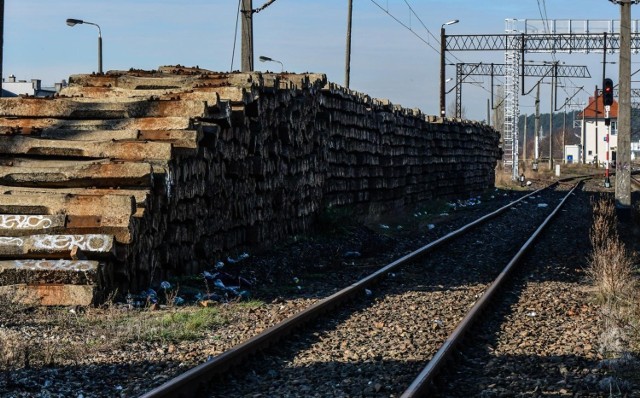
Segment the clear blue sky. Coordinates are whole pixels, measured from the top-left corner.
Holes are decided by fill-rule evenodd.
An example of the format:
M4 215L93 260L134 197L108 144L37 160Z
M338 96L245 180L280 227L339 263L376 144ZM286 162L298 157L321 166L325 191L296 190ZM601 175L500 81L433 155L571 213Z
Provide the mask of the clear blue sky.
M161 65L178 64L201 67L217 71L227 71L231 68L238 0L6 0L3 78L13 73L19 79L40 78L46 86L77 73L88 73L97 70L97 28L87 25L66 26L65 19L76 18L97 23L102 27L104 70L154 69ZM541 13L551 19L619 19L619 7L606 0L377 0L353 0L353 26L351 88L411 108L418 107L428 114L438 114L439 54L428 45L439 48L438 40L430 36L427 29L437 37L442 23L458 18L461 23L447 27L447 32L453 34L504 33L506 18L541 19ZM257 56L264 55L280 60L288 72L325 72L331 81L344 84L345 38L347 15L347 0L276 0L272 5L254 16L256 70L280 70L280 64L257 62ZM575 79L566 85L584 86L591 93L602 78L602 54L578 55L557 54L556 58L570 65L588 65L593 79ZM464 84L463 101L469 119L485 119L489 85L489 78L478 78L485 88ZM457 52L456 57L465 62L504 62L504 53ZM522 113L531 113L530 98L522 98ZM233 68L239 69L240 42L238 38ZM551 54L527 56L534 60L552 60ZM617 77L617 65L608 65L612 79ZM413 30L410 31L392 18L386 11ZM255 9L267 0L253 0ZM632 19L638 14L638 5L632 7ZM447 68L448 77L454 77L455 69ZM586 101L587 94L583 91L577 98ZM616 62L618 54L611 54L609 59ZM560 91L559 98L563 101L567 94ZM535 83L534 78L528 78L527 86ZM447 104L453 100L452 92L447 98ZM632 63L632 71L640 67Z

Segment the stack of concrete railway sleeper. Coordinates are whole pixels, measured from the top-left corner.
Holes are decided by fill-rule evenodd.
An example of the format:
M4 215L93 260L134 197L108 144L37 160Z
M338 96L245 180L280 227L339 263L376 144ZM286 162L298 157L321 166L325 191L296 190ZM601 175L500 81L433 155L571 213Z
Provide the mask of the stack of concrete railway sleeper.
M223 242L211 249L221 237L202 238L211 227L221 236L233 236L228 223L210 227L216 204L207 194L212 176L226 174L212 172L231 164L211 155L217 145L226 145L225 154L234 151L221 136L232 131L231 118L244 116L246 106L254 101L257 87L282 84L273 80L269 82L259 74L221 74L179 66L150 71L111 72L99 75L73 75L68 86L53 98L0 98L0 295L16 300L56 305L84 305L101 300L119 288L121 292L148 286L155 273L166 272L167 263L176 263L185 273L201 265L193 262L197 250L212 249L223 251L239 242ZM240 203L246 199L230 192L225 200ZM228 209L219 208L219 218L228 217ZM300 76L297 83L309 81L308 77Z

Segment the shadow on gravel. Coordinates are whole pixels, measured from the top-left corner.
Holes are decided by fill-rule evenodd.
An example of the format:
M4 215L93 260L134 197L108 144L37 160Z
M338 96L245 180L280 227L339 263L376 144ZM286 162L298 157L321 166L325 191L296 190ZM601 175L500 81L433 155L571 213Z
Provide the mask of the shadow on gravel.
M163 362L133 361L128 363L107 364L101 365L49 366L23 368L0 372L0 397L5 398L29 397L85 397L137 397L146 391L152 383L158 385L167 380L156 373L162 369L175 368L175 377L186 369L179 367L179 362Z
M448 397L500 397L515 396L528 397L547 396L590 397L616 397L627 396L631 387L628 382L610 376L607 369L599 365L599 361L586 359L582 356L570 355L553 355L549 356L539 355L495 355L483 348L473 349L475 355L472 360L459 362L449 377L445 377L444 383L431 396Z

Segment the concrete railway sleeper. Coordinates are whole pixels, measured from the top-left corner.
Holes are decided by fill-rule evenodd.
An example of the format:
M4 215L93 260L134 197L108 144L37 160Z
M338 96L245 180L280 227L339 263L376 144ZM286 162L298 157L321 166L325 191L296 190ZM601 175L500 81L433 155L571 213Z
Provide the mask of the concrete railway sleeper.
M215 396L309 396L398 395L412 383L412 377L420 373L420 367L432 357L472 306L484 297L494 278L500 275L502 266L515 256L520 257L525 249L518 249L532 240L531 233L539 234L541 224L557 212L556 203L562 204L571 193L564 195L565 184L554 184L546 189L535 191L381 268L372 274L301 312L143 395L149 397L206 395Z

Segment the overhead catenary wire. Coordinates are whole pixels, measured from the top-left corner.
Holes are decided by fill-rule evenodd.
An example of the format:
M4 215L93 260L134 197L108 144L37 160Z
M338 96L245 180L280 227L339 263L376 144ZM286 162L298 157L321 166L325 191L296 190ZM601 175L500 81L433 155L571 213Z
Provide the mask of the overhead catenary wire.
M400 19L391 13L388 9L388 2L387 5L387 10L375 0L369 0L374 4L381 10L403 27L408 30L420 40L437 53L440 54L440 50L432 45L429 41L420 35L408 25L400 20ZM407 5L413 14L417 17L420 22L424 25L420 19L410 6L409 6L407 2ZM428 33L432 36L431 32L427 28ZM454 56L457 60L461 60L460 59ZM448 62L452 62L451 61L447 59Z
M242 0L238 0L238 7L236 20L234 34L233 48L232 51L231 62L230 71L233 71L233 66L235 54L236 45L237 41L238 25L239 18L241 10L241 4Z

